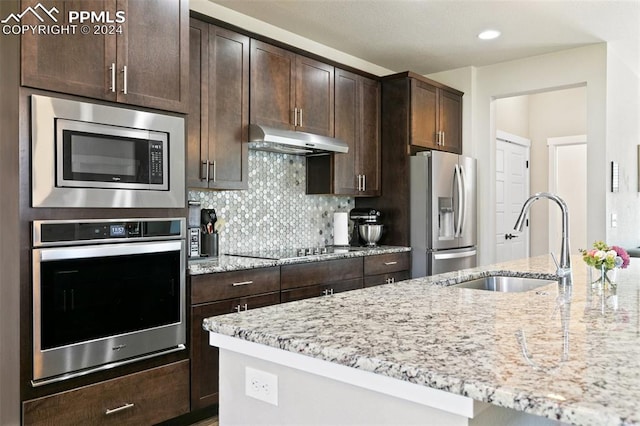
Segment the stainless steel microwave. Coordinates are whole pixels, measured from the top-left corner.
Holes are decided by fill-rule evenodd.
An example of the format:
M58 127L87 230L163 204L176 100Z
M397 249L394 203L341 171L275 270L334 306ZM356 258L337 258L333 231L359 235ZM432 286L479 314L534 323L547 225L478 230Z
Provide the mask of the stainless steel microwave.
M131 208L181 208L185 206L185 164L184 118L169 115L42 96L32 94L32 207L68 207L83 208L106 207Z

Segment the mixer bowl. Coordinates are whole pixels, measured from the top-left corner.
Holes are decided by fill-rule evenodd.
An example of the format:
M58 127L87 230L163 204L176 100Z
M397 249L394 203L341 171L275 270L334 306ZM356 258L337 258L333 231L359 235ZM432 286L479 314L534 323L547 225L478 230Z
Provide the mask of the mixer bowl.
M381 237L383 225L379 224L363 224L359 226L359 232L362 240L367 243L368 246L375 246Z

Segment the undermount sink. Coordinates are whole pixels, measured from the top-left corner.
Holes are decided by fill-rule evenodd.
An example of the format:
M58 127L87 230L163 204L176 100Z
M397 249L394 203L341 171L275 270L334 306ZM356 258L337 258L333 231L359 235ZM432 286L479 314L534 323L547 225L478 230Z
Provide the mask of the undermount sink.
M557 282L554 280L534 278L515 277L505 276L490 276L463 282L451 286L454 287L474 289L498 292L505 292L509 293L514 292L524 292L528 291Z

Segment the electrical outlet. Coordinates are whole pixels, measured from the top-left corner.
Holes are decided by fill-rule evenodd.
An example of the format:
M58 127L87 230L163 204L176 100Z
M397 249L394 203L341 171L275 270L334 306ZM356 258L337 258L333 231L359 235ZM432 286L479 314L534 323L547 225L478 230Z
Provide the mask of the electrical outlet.
M611 226L612 228L616 228L617 226L617 214L615 213L611 213Z
M249 367L245 367L245 392L247 396L263 401L276 406L278 405L278 376L273 374L269 373Z

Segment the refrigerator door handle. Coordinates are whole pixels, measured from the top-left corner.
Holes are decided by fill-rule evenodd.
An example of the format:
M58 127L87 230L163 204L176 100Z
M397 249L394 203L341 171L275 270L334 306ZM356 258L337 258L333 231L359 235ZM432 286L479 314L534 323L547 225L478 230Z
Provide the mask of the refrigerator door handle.
M449 253L444 253L440 254L440 253L433 254L433 258L436 260L441 260L452 259L469 257L474 256L478 253L477 252L474 248L474 250L464 251L465 252Z
M457 220L455 234L454 236L457 238L461 236L462 222L463 197L464 195L462 191L462 187L461 170L458 164L456 164L454 170L454 174L457 186L458 198L458 203L456 211L457 215Z
M459 237L463 236L467 214L467 206L468 202L467 197L467 182L465 170L463 166L459 166L460 175L461 179L461 189L462 191L460 196L461 202L462 207L460 216L461 216L460 222L459 233Z

